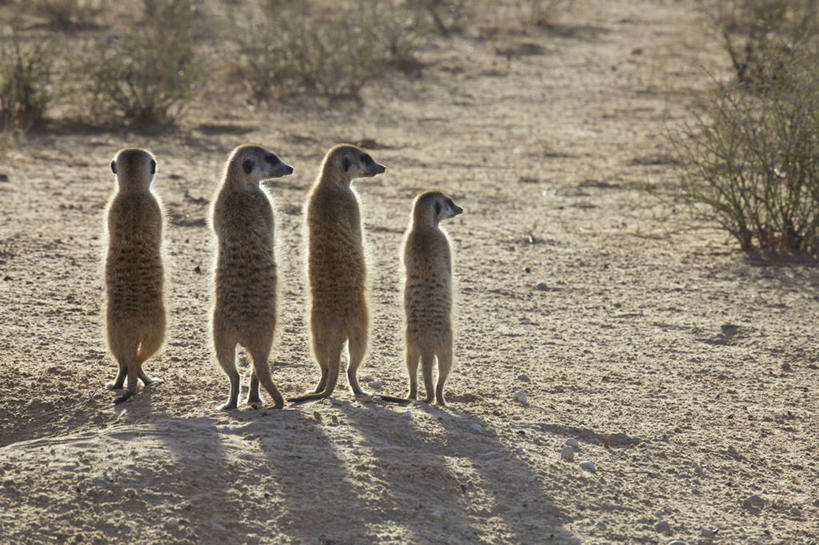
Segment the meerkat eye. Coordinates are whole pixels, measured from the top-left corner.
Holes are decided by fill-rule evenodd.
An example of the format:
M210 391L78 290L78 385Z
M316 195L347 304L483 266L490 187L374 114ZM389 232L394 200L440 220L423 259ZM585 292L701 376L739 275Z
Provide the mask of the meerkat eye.
M361 157L362 162L367 166L368 166L372 165L374 161L373 160L369 155L365 154Z
M111 169L114 174L116 174L117 173L116 162L115 160L112 160L110 164Z
M155 160L151 159L150 163L151 167L151 174L155 174L157 165Z
M277 164L280 160L279 159L276 155L271 153L272 154L267 154L265 157L265 162L269 163L269 164L273 165Z
M447 204L450 209L454 209L455 207L454 203L451 199L447 199Z
M245 159L242 164L244 172L247 174L251 173L254 167L254 163L252 159Z

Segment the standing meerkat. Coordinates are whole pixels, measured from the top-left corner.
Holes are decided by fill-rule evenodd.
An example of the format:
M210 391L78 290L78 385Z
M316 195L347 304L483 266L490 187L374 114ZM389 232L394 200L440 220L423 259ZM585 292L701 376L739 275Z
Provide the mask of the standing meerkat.
M328 397L336 386L344 343L348 342L349 354L348 381L354 395L366 395L359 385L356 374L365 354L368 340L368 313L366 295L366 269L361 221L358 198L351 185L354 179L373 176L385 172L385 167L374 161L371 156L353 145L341 144L330 149L325 156L317 179L310 191L306 205L307 261L310 292L310 326L313 351L321 370L321 378L313 392L289 400L295 402Z
M214 302L212 328L214 346L218 362L231 381L229 399L220 409L228 410L237 408L240 380L235 363L236 345L240 344L248 351L253 361L253 369L247 401L252 406L260 405L259 388L260 382L274 400L275 408L283 407L283 398L272 381L268 359L273 341L276 322L277 272L274 248L274 215L270 198L260 184L261 180L285 176L293 172L292 168L281 161L276 155L257 146L244 145L235 148L227 160L223 177L212 206L212 227L217 239L217 253L214 274Z
M452 295L452 255L448 235L439 225L439 221L459 215L464 211L446 195L434 190L420 195L415 199L409 226L404 239L402 259L405 271L404 294L406 354L406 363L409 375L409 387L408 398L417 399L417 373L419 357L421 361L427 404L436 399L438 404L446 405L443 390L444 384L451 369L453 354L453 330L451 321ZM438 364L437 385L433 391L433 365L436 356Z
M151 153L144 149L131 148L119 150L111 163L111 168L117 179L117 190L107 206L107 252L105 264L106 299L106 335L109 348L120 366L115 380L106 384L109 389L121 389L127 376L127 391L115 399L114 403L123 403L136 392L138 378L146 385L162 381L147 377L142 370L143 363L158 351L163 342L166 323L163 285L164 277L162 254L163 213L158 199L152 192L150 187L156 172L156 161Z

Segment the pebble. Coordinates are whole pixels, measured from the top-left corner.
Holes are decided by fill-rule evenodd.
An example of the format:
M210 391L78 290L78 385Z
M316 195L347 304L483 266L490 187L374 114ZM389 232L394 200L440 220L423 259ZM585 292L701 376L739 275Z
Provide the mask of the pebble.
M565 444L572 447L577 450L579 450L579 443L577 439L572 437L566 440Z
M218 530L219 531L226 531L226 527L221 524L217 523L214 522L212 525L214 529Z
M381 380L375 380L371 382L370 383L370 387L377 391L383 389L385 385L385 381Z
M663 519L664 513L662 510L659 510L655 512L654 515L657 519Z
M707 527L702 527L701 530L701 536L707 538L712 538L716 536L718 531L719 530L709 528Z
M526 374L521 374L516 378L521 382L530 382L530 377Z
M561 454L562 459L570 462L573 461L575 450L572 446L567 445L562 449Z
M751 495L743 501L743 507L747 509L759 509L765 506L765 500L757 495Z
M521 389L522 390L517 390L513 395L514 399L524 406L528 406L529 404L526 395L525 391Z
M686 545L686 542L682 540L674 540L670 542L669 541L668 545Z
M787 362L783 362L781 366L782 371L786 372L790 372L793 370L792 369L791 365Z
M594 473L596 472L596 468L594 463L590 461L581 461L580 464L581 469Z
M482 433L483 432L483 428L480 424L476 423L474 423L470 425L470 428L474 431L478 433Z
M542 282L538 282L535 286L535 289L541 291L547 291L548 289L548 287L546 283L541 281Z
M699 537L701 538L697 538L697 542L696 540L697 545L711 545L713 542L711 538Z
M661 519L655 523L654 527L656 531L662 533L666 533L670 531L670 527L669 523L665 520Z

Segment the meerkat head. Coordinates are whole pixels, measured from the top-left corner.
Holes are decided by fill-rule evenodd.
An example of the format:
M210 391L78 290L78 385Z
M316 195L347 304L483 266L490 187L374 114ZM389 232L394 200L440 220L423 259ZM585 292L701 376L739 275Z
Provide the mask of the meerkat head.
M378 174L385 172L386 168L372 159L370 155L359 148L349 144L342 144L334 147L326 154L322 169L323 174L327 174L330 168L337 178L348 185L353 179L359 178L372 177Z
M258 188L261 180L282 177L293 173L293 168L282 161L275 154L255 145L244 145L236 148L232 153L228 161L226 171L226 180L238 182L241 189Z
M419 223L431 224L437 226L440 221L446 219L456 216L462 213L463 209L455 204L451 198L445 194L437 191L429 191L418 196L415 200L413 211L413 216L414 222Z
M157 165L155 158L149 151L138 148L126 148L117 152L110 164L112 172L116 175L119 189L125 191L147 191L156 173Z

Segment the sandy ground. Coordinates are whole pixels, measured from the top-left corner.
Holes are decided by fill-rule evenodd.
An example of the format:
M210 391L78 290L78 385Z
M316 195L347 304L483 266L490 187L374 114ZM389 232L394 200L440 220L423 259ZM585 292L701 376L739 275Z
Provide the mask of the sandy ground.
M672 187L678 175L662 133L685 119L690 93L709 84L702 67L724 70L725 62L689 1L581 2L553 28L485 41L467 35L433 41L422 51L420 73L396 75L366 89L363 106L341 103L328 110L284 105L271 112L227 105L224 111L197 111L182 129L162 134L44 132L32 135L0 158L0 543L297 543L330 545L381 543L708 543L701 529L718 529L713 543L815 543L819 532L817 325L819 270L815 265L749 261L721 232L693 228L682 211L653 197L648 190ZM269 146L297 171L269 189L277 205L281 284L279 336L272 359L274 380L287 396L312 388L319 375L307 343L301 207L324 151L339 141L362 142L389 171L377 179L356 183L364 206L371 281L371 346L360 376L368 390L399 395L406 390L400 331L398 251L414 194L435 187L451 193L466 212L448 223L458 274L457 364L448 384L450 408L356 400L343 386L330 400L278 410L218 411L229 385L210 352L208 316L212 246L204 217L224 161L232 147L249 141ZM165 381L117 408L104 385L116 372L101 335L103 207L115 183L107 165L119 147L146 146L158 156L159 174L154 185L166 204L170 319L165 349L145 369ZM580 442L572 462L560 458L568 438ZM594 462L595 473L580 468L582 461Z

